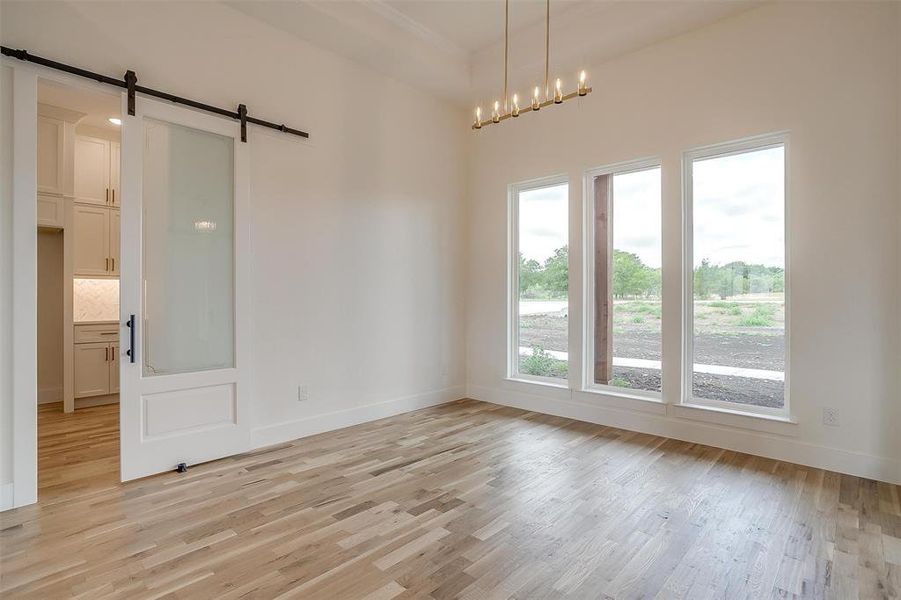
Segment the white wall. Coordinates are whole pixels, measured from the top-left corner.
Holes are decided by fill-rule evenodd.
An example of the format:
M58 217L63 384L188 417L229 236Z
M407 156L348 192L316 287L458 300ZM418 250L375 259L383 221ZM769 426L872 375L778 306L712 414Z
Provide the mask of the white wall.
M59 231L39 231L37 238L37 349L38 402L62 402L63 372L63 305L64 285L63 262L63 233Z
M463 314L465 265L456 243L464 234L464 119L461 112L418 91L300 41L215 3L30 3L2 3L2 43L114 76L133 68L140 83L227 108L246 102L252 115L311 131L309 142L251 126L253 375L254 440L257 445L292 439L315 430L339 426L423 405L464 396ZM297 385L308 385L310 400L298 403Z
M588 98L478 132L472 145L467 348L470 396L877 477L901 482L901 401L899 397L899 179L898 4L886 3L775 3L588 69L595 92ZM655 155L663 159L664 326L664 400L669 403L679 402L681 209L681 152L692 147L789 129L790 133L791 265L792 274L791 403L798 425L765 424L744 417L718 418L715 424L684 417L689 409L664 407L505 381L506 186L510 183L561 172L570 177L570 355L581 364L581 246L582 174L586 168ZM839 408L841 428L821 426L821 408Z

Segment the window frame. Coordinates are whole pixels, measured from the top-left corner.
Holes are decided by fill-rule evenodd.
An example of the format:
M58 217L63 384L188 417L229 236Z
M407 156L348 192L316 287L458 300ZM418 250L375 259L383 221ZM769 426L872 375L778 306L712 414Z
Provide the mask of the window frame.
M662 392L624 388L607 384L599 384L594 381L595 321L595 233L594 229L595 207L594 179L599 176L625 174L658 168L661 172L661 196L659 200L661 213L661 229L659 233L662 244L664 226L662 218L663 201L662 184L663 165L660 156L654 156L610 164L585 170L583 177L583 300L583 357L581 391L600 393L630 399L659 402L663 401ZM665 320L661 316L661 359L663 351L662 340ZM661 382L664 377L664 361L661 360ZM661 308L663 305L663 294L661 289Z
M790 400L790 333L791 329L790 224L790 140L788 131L783 131L693 148L682 152L682 201L683 242L682 265L683 276L682 337L682 386L679 404L690 407L784 420L792 420ZM784 252L784 299L785 309L784 332L784 402L782 408L762 407L734 402L693 397L694 300L693 233L693 163L698 160L725 157L773 148L783 147L783 200Z
M519 262L518 258L519 246L519 196L522 192L565 184L567 188L567 245L570 245L570 230L569 225L571 221L569 196L571 192L571 183L566 173L562 173L508 184L508 252L507 287L507 360L506 379L516 381L534 383L563 388L569 388L572 365L572 352L568 353L568 362L570 377L563 379L519 373ZM567 292L567 308L571 309L571 292ZM572 263L571 259L566 267L571 272ZM571 332L567 330L568 346Z

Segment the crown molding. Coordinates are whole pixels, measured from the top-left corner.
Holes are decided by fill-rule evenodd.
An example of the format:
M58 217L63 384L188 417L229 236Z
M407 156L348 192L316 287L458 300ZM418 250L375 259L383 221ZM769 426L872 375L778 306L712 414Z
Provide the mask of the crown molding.
M383 0L371 0L361 5L400 28L424 40L437 48L462 60L469 62L471 55L464 49L447 38L388 4Z
M52 118L75 124L85 117L86 113L81 112L65 108L43 103L38 103L38 115L45 117Z

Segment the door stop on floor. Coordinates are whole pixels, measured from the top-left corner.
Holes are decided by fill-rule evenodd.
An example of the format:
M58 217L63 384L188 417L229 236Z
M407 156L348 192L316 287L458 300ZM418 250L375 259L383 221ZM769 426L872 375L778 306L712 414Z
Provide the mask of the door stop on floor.
M179 473L186 473L188 469L187 464L183 462L178 464L175 470Z

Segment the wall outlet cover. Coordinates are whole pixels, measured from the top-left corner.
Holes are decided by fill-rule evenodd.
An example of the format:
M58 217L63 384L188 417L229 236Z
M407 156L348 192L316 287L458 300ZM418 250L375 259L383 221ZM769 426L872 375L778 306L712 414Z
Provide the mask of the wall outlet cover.
M837 409L831 408L823 408L822 415L822 420L824 425L829 426L839 426L839 414Z

